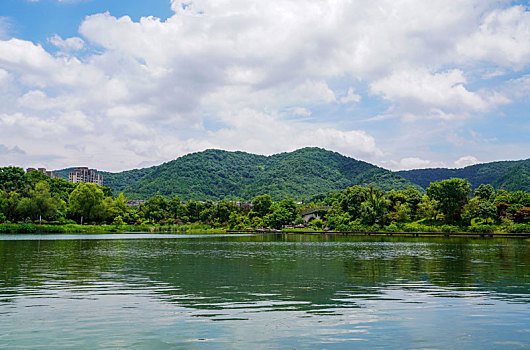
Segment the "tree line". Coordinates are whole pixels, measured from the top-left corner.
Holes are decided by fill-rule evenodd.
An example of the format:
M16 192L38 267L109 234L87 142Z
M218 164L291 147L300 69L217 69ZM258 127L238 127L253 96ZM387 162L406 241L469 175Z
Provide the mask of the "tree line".
M293 226L344 231L365 230L429 230L434 227L441 227L445 230L488 230L514 227L518 230L528 230L530 219L530 194L523 191L509 192L501 189L496 191L490 184L482 184L472 192L470 183L466 179L455 178L431 183L424 193L411 187L405 190L384 191L373 186L351 186L343 191L316 196L308 203L298 203L288 198L274 202L268 194L256 196L251 203L241 203L225 200L217 202L209 201L202 202L190 200L184 203L177 197L169 198L158 195L151 198L140 206L130 207L122 193L114 197L110 189L92 184L73 184L59 178L51 179L36 170L26 174L23 169L15 167L0 168L0 222L31 222L112 224L117 225L178 225L192 223L201 223L216 227L239 229L266 227L276 229ZM326 208L318 212L319 219L313 220L307 224L301 215L301 210L312 207Z

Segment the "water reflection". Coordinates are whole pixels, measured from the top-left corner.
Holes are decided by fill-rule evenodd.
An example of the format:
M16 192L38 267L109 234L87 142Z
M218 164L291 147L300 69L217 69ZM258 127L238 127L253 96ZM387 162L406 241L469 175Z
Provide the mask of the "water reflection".
M530 309L530 243L522 240L436 239L378 237L356 238L320 236L232 236L228 237L197 237L182 239L127 239L111 240L91 239L67 240L0 240L0 335L0 346L23 342L31 348L38 343L32 333L44 338L68 326L72 333L62 340L61 347L113 347L162 348L176 346L246 348L251 342L254 347L267 347L274 343L279 347L343 347L345 343L369 341L373 345L388 347L397 341L415 346L448 347L456 335L460 348L477 347L496 341L504 347L509 338L528 346ZM97 342L92 336L106 333L110 338ZM32 327L21 326L32 319ZM493 329L492 334L477 336Z

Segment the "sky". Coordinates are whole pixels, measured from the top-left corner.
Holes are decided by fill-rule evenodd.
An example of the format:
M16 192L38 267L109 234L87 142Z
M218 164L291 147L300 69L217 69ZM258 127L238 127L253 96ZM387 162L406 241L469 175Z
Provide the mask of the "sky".
M482 162L530 158L530 5L528 1L484 0L278 0L274 1L252 0L1 0L0 5L0 166L44 167L51 169L79 166L117 171L160 164L186 154L212 148L269 155L315 145L394 170L433 167L461 167Z

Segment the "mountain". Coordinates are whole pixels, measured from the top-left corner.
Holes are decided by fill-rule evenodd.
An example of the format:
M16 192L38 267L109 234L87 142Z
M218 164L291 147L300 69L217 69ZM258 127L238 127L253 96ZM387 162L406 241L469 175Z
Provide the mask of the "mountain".
M433 182L454 177L465 178L476 188L481 184L491 184L497 189L501 188L510 191L523 190L530 193L530 159L515 161L504 161L478 164L459 169L434 168L393 172L331 151L313 147L267 156L252 154L244 152L232 152L212 149L183 156L163 164L147 168L130 170L116 173L102 172L104 179L104 185L110 187L115 194L122 192L130 199L147 199L159 194L169 198L177 196L182 200L218 200L222 199L241 200L250 200L259 194L270 194L273 199L293 198L299 200L307 200L317 195L341 191L350 186L357 185L367 186L371 184L384 190L406 189L409 185L419 189L426 188ZM58 175L66 179L72 168L54 171Z
M299 200L306 200L318 194L341 191L350 186L371 184L384 190L405 189L411 185L419 188L401 176L388 170L329 151L318 148L304 148L293 152L264 156L241 152L232 152L212 149L201 152L189 154L158 166L115 173L103 172L104 184L112 189L115 194L122 192L130 199L147 199L159 194L169 198L177 196L182 200L217 200L221 199L250 200L259 194L270 194L274 201L289 197ZM68 177L66 170L55 171L59 176Z
M423 188L427 188L431 182L434 182L455 177L460 178L465 178L471 183L473 188L477 187L481 184L491 184L497 189L504 189L510 191L514 191L523 190L528 192L530 189L530 159L515 161L500 161L473 165L458 169L436 168L401 171L395 172Z

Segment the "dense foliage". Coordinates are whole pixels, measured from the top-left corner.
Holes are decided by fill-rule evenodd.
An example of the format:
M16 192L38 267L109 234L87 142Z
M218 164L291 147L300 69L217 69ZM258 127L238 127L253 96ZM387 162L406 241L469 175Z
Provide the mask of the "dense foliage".
M50 230L76 230L72 223L106 224L118 229L131 225L145 229L146 225L208 225L199 227L228 228L237 230L263 228L279 229L291 226L306 228L346 231L413 231L525 232L530 231L530 194L523 191L509 192L505 190L495 190L493 186L481 184L472 192L470 183L464 179L454 178L431 183L424 194L410 185L407 189L386 191L372 185L368 186L355 185L338 192L331 192L324 196L315 196L311 202L303 204L288 198L274 201L269 194L255 196L251 202L243 203L225 200L219 202L190 200L183 202L177 197L168 198L162 195L154 196L140 206L130 207L122 193L113 198L109 189L92 184L72 184L62 179L52 179L36 171L25 174L22 169L13 167L0 168L0 232L34 232L37 228L32 224L44 222L59 225ZM220 154L231 157L232 153Z
M459 169L434 168L430 169L419 169L404 171L398 171L397 173L412 182L424 188L429 187L430 183L452 178L466 178L474 189L481 184L491 184L498 189L504 189L508 191L523 191L530 192L530 159L517 161L503 161L472 165Z
M422 169L394 172L326 150L317 148L304 148L296 151L268 156L255 155L243 152L231 152L219 150L208 150L187 155L161 165L147 168L129 170L117 173L103 172L104 182L115 193L123 192L128 199L148 199L157 195L162 195L167 199L178 197L184 200L216 200L220 199L249 201L257 195L269 194L272 199L292 198L305 201L325 197L327 193L340 191L354 185L368 186L372 184L382 190L403 190L410 186L420 190L429 187L431 183L452 178L460 178L467 179L473 190L481 184L491 184L497 189L504 189L512 192L522 190L530 193L530 160L494 162L469 166L461 169ZM63 179L67 179L70 169L54 171Z
M257 195L268 194L275 200L291 197L300 200L307 200L318 194L340 191L349 186L374 184L375 187L385 190L404 189L413 184L399 175L373 165L318 148L305 148L293 152L264 156L240 152L230 152L218 150L210 150L186 155L175 160L150 168L130 170L118 173L103 173L105 185L110 187L114 193L124 192L128 199L148 199L159 194L167 198L179 197L184 200L213 200L224 199L249 201ZM67 170L56 171L62 178L67 178Z

